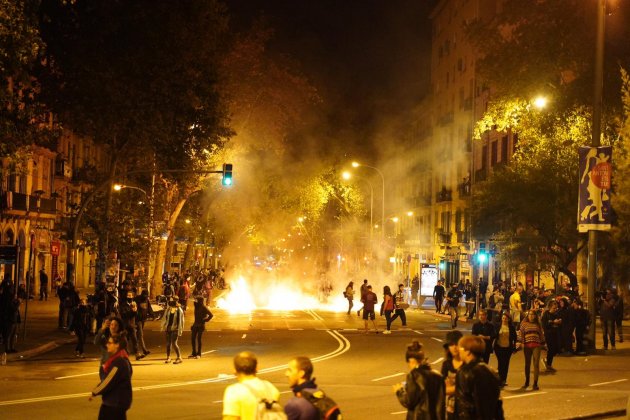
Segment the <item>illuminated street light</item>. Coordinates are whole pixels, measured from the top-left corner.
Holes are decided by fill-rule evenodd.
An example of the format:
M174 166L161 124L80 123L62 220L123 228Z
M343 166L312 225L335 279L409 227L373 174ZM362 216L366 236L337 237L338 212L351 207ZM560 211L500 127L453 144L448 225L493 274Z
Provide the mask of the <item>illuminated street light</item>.
M398 223L399 222L399 218L398 217L394 217L390 219L395 223Z
M185 219L185 223L188 224L192 223L191 222L191 220L189 219Z
M342 174L342 178L345 180L350 180L352 178L352 174L348 171L344 171Z
M539 96L534 99L533 103L536 108L541 109L545 108L547 106L548 100L546 97L542 96Z
M299 216L301 217L298 217L298 221L299 223L303 223L303 221L307 218L303 216Z
M411 217L411 215L412 217L414 213L413 212L413 211L408 211L407 214L407 216Z
M120 184L114 184L113 188L115 191L119 191L122 190L123 186Z

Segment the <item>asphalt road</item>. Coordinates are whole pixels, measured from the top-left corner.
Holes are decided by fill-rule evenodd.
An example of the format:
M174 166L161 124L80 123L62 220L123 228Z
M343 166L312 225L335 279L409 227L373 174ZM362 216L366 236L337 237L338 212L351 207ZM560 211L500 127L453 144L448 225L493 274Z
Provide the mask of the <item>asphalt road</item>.
M221 419L222 395L226 385L233 382L232 357L241 350L252 350L258 355L260 376L273 382L281 391L281 403L291 397L284 374L288 360L297 355L307 355L315 361L315 376L319 385L339 403L346 419L404 419L405 412L392 393L392 385L403 380L406 367L404 356L405 345L416 338L423 343L430 362L439 371L443 354L442 341L449 328L447 320L421 311L409 311L409 329L402 330L398 320L391 335L363 333L362 322L356 316L329 312L297 311L283 312L257 311L250 315L230 315L218 309L204 336L204 356L199 360L186 360L180 365L164 364L164 345L157 321L147 323L146 340L153 354L141 361L133 363L134 402L127 416L131 419ZM522 351L513 356L507 388L502 392L507 419L559 419L624 408L630 393L630 349L584 357L560 357L554 364L558 370L557 374L541 376L539 392L518 390L524 381ZM100 400L88 401L89 392L98 382L98 351L94 345L88 346L87 359L75 359L72 345L66 345L37 357L0 368L0 419L76 419L97 418ZM190 354L190 332L186 331L180 341L183 356ZM471 324L461 323L460 328L466 333ZM491 358L491 365L496 367L496 359Z

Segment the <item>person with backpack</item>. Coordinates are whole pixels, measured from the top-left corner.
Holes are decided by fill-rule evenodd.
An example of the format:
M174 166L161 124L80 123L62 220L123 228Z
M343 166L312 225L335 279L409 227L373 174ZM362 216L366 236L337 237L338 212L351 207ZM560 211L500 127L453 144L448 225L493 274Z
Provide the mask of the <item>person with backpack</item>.
M332 420L341 419L341 412L337 404L321 390L317 386L313 377L313 366L311 360L307 357L300 356L289 361L286 373L287 378L294 395L285 405L284 410L287 416L288 420L320 420L318 419Z
M257 358L255 354L249 351L244 351L237 354L234 358L234 365L237 382L226 387L223 397L223 407L222 416L223 420L251 420L263 418L276 419L287 419L286 415L278 402L280 394L278 389L268 381L262 380L256 376L257 372Z
M446 407L445 398L445 383L441 374L433 370L429 365L421 344L417 341L413 341L407 348L405 356L409 369L405 382L394 386L394 390L401 405L407 409L406 420L441 420L445 419L445 411Z

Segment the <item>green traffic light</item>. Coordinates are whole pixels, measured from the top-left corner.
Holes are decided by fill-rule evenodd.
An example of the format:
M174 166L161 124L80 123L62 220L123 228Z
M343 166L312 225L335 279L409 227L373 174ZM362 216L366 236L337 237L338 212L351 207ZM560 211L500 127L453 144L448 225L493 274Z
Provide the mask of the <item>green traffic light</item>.
M224 177L222 181L222 184L225 186L231 186L232 184L232 178L226 177Z
M486 253L479 253L477 256L477 258L478 262L482 263L486 261L487 257Z

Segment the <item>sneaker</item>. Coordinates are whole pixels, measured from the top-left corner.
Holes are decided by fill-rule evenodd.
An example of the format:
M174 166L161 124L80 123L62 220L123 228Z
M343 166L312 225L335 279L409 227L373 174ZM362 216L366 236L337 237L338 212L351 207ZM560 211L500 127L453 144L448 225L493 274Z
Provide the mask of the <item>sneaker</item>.
M549 365L548 365L546 369L547 372L556 372L556 369Z
M137 354L135 358L136 360L137 361L142 359L146 356L142 354Z
M143 352L144 356L146 356L150 354L151 352L148 350L147 350Z
M387 334L391 334L391 331L389 330L384 330L383 333L384 334L389 335Z
M84 353L80 353L82 354L79 354L79 358L84 359L85 358L85 354Z
M194 359L196 356L196 354L191 354L187 357L190 359Z
M536 384L534 384L532 388L533 391L537 391L539 390L539 386Z
M193 358L198 359L202 358L201 357L201 355L197 355Z
M181 358L177 358L173 363L174 364L180 364L182 363L182 359Z
M167 364L171 363L171 359L169 358L167 358L164 363Z

